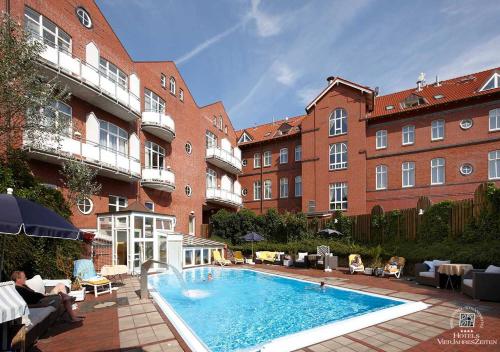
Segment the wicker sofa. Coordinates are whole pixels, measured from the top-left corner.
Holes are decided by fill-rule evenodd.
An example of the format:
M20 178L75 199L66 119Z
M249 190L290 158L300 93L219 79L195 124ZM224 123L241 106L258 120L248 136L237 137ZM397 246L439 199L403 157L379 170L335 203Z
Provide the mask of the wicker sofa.
M495 267L492 265L485 269L473 269L466 273L462 278L461 289L463 293L473 298L474 299L491 301L500 302L500 267Z
M439 265L434 266L434 271L430 271L430 266L425 263L417 263L414 270L415 274L415 279L418 284L433 286L440 289L442 282L442 275L438 272Z

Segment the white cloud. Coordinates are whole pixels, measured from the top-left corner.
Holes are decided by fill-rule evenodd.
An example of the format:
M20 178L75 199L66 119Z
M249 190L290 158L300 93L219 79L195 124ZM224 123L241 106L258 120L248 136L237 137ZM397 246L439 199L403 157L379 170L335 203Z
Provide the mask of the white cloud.
M292 86L295 82L297 78L297 72L293 71L287 64L277 61L273 64L273 69L275 76L276 80L280 83L286 86Z
M306 88L299 89L297 92L297 96L302 105L306 106L307 105L321 92L324 87L304 87Z
M250 13L249 14L249 18L254 19L257 30L257 34L262 37L267 37L275 35L281 32L282 28L283 21L281 17L272 15L265 13L259 9L259 7L261 0L252 0Z
M229 109L229 115L231 115L236 112L248 102L257 92L267 77L268 73L269 70L266 70L260 77L249 92L247 93L245 97Z

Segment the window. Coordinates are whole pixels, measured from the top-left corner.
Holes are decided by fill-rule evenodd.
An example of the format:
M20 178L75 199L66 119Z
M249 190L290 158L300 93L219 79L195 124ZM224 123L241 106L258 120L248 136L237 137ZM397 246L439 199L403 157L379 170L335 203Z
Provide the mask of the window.
M254 168L260 168L261 164L261 157L260 153L255 153L254 156L253 160L253 164Z
M493 75L480 90L481 91L483 91L498 88L500 87L500 74L496 73L493 74Z
M194 235L195 233L195 227L196 220L195 216L191 215L189 217L188 232L190 235Z
M191 197L192 193L192 189L190 185L186 185L185 188L185 194L189 197Z
M495 179L500 179L500 150L496 150L488 153L488 172L489 178L490 180Z
M426 104L426 102L424 98L419 96L415 94L412 94L409 96L402 102L400 104L402 108L406 108L415 107Z
M154 212L154 203L150 201L146 201L144 204L146 208Z
M254 200L260 200L261 198L261 182L260 180L256 180L253 185L254 195Z
M433 141L436 140L440 140L444 139L444 137L445 121L441 119L440 120L436 120L432 121L431 126L431 138Z
M217 127L217 118L215 115L213 118L213 126L216 127Z
M288 163L288 150L287 148L283 148L281 149L280 150L280 164L283 164Z
M180 101L182 101L183 103L184 99L184 93L183 89L179 89L179 97Z
M335 144L331 144L329 148L330 161L329 166L329 170L335 170L347 168L347 143L337 143Z
M243 159L242 162L242 164L245 168L247 165L247 159Z
M175 77L170 77L170 93L171 93L175 95L176 93L176 82L174 78Z
M248 190L245 188L243 188L241 192L242 196L246 197L248 193Z
M116 212L127 207L128 203L128 202L127 198L119 196L116 196L110 195L108 199L108 204L109 212Z
M238 143L241 143L248 142L252 141L251 137L245 132L243 132L243 133L238 141Z
M227 136L228 132L228 127L226 124L224 127L224 132Z
M92 26L92 21L89 14L88 13L85 9L81 7L77 7L76 12L76 14L80 23L85 27L87 28L91 28Z
M347 210L348 203L347 202L347 184L344 182L340 183L329 184L330 198L330 210Z
M146 140L145 147L145 167L149 169L160 169L160 170L164 169L165 153L165 149L155 143Z
M265 180L264 183L264 199L271 199L272 197L272 185L271 180Z
M100 146L104 147L110 150L119 152L123 154L128 155L128 133L123 129L109 122L99 120L100 130Z
M217 136L213 133L210 131L206 131L206 147L208 148L217 147Z
M499 109L495 109L490 111L489 114L489 130L492 131L499 131L500 129L500 107Z
M288 198L288 178L280 178L280 198Z
M45 44L53 48L58 48L59 50L71 53L72 49L72 41L70 36L64 31L42 15L28 7L25 7L25 28L28 34L37 38L38 39L42 38L44 43Z
M91 199L87 198L82 198L84 199L78 200L77 205L79 211L83 214L87 215L91 213L93 208L93 203Z
M161 73L161 84L162 88L166 88L167 84L167 79L165 74Z
M297 145L295 148L295 161L301 161L302 157L302 150L301 145Z
M407 126L404 126L402 130L402 144L405 145L410 145L414 143L415 139L415 126L411 125Z
M414 187L415 185L415 163L413 162L403 162L402 165L402 187Z
M145 111L149 112L153 112L164 113L165 111L165 101L158 96L158 95L151 91L145 88L144 91L145 98L144 99L145 107Z
M460 127L464 130L466 130L472 127L473 125L473 120L471 119L464 119L460 121Z
M216 188L217 184L217 172L211 169L207 169L206 178L207 188Z
M99 70L101 74L110 80L116 83L123 88L127 90L127 78L126 74L122 71L115 65L105 59L101 57L100 60Z
M440 94L436 94L438 95L434 95L434 98L437 100L444 98L444 95Z
M71 106L60 101L53 101L51 105L45 108L43 112L44 118L43 124L47 127L51 127L60 128L63 135L70 136L72 135L72 110Z
M271 166L271 155L272 157L271 151L265 151L264 154L264 158L263 165L264 167L268 167Z
M387 167L386 165L380 165L376 166L376 190L380 190L387 189L388 182Z
M347 113L344 109L340 108L334 110L331 114L329 118L329 134L330 136L334 136L347 133Z
M190 155L192 152L192 146L190 142L186 142L185 147L185 149L186 153Z
M380 149L387 148L387 130L380 130L376 132L376 149Z
M218 128L221 132L223 129L223 120L222 116L219 116L218 119Z
M436 158L431 160L431 184L433 185L440 184L444 184L445 182L445 159L443 158Z
M301 176L296 176L295 179L295 197L301 197L302 195L302 183Z
M392 110L394 109L394 105L387 105L385 108L387 111Z
M467 163L460 165L460 173L465 176L472 174L473 170L473 166L471 164Z

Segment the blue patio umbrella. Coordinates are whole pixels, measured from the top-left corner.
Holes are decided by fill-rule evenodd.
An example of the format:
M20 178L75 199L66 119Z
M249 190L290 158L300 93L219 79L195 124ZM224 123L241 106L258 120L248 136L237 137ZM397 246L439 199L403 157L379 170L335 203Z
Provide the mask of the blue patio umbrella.
M265 240L265 238L261 235L255 232L250 232L248 233L242 237L241 238L246 241L248 242L252 242L252 257L253 259L254 251L254 242L258 241L257 242Z
M0 232L3 236L1 257L0 262L0 280L3 271L5 244L5 235L14 235L25 234L29 236L78 240L82 239L82 232L67 220L53 211L41 205L26 199L16 197L10 194L0 194Z

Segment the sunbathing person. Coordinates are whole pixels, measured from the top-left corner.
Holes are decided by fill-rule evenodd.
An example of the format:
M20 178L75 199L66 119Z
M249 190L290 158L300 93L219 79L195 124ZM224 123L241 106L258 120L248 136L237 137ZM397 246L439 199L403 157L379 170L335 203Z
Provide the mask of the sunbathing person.
M72 308L74 298L66 294L66 287L62 284L57 285L47 296L33 290L26 285L26 274L22 271L14 271L11 276L11 278L15 283L17 291L30 307L34 307L52 306L57 309L59 305L63 305L66 311L69 315L71 319L71 322L79 322L83 320L84 317L76 316Z

